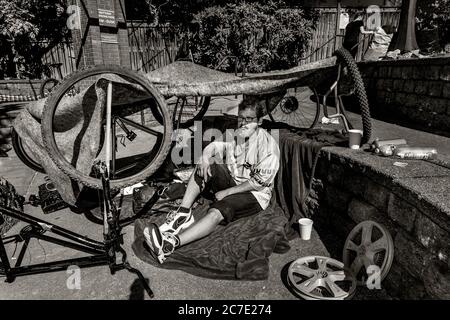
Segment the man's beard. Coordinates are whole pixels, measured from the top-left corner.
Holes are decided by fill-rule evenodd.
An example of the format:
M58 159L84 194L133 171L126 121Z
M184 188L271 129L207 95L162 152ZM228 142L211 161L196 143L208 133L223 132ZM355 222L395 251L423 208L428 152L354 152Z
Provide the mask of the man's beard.
M247 138L251 136L256 130L258 126L258 124L256 123L249 123L247 124L242 126L238 128L236 132L236 136L242 138Z

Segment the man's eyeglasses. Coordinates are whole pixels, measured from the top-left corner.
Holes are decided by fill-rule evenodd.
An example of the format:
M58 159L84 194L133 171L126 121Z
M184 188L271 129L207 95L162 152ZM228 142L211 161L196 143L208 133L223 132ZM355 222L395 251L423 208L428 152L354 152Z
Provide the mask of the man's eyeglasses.
M253 122L258 118L256 117L242 117L238 116L238 121L244 122L248 123Z

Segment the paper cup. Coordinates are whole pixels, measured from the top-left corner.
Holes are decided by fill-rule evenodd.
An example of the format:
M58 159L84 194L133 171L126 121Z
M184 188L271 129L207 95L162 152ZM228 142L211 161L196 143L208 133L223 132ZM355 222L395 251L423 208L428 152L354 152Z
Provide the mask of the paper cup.
M302 218L298 220L300 235L301 239L304 240L310 240L312 229L313 221L310 219L306 218Z
M361 140L363 132L364 131L356 129L353 129L349 130L349 147L352 149L358 149L360 148Z

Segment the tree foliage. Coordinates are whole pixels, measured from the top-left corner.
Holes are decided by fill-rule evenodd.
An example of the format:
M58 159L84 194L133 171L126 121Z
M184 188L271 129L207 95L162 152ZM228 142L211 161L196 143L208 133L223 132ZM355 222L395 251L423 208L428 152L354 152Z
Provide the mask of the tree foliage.
M226 0L145 0L148 8L139 13L140 18L145 16L149 24L153 25L169 23L174 27L168 31L167 38L173 37L174 32L189 40L189 45L182 48L190 47L196 62L214 69L226 56L235 56L239 58L241 71L244 67L248 72L259 72L269 70L290 68L298 64L299 58L303 55L309 40L313 33L318 17L318 13L315 9L295 8L298 1L294 0ZM220 65L220 69L229 71L234 67L231 59Z
M422 30L438 28L439 35L442 44L450 43L450 0L420 0L417 4L416 21L418 30Z
M191 46L196 62L214 69L226 56L234 56L238 57L241 69L250 72L259 72L271 70L290 68L297 65L300 58L304 55L308 42L312 35L318 16L315 11L298 8L285 8L282 2L273 2L267 1L263 4L258 2L250 3L246 2L221 6L215 6L209 7L193 16L197 24L197 30L190 29ZM232 60L227 60L219 69L230 69L232 65Z
M0 35L0 77L8 76L11 77L25 77L29 76L39 77L44 70L40 60L44 52L55 44L60 42L68 37L69 33L66 27L66 20L64 0L0 0Z
M151 21L158 20L158 22L163 23L185 24L186 25L190 24L197 14L209 7L232 5L240 4L244 2L247 4L259 4L280 7L292 7L298 5L298 0L248 0L244 1L240 0L126 0L127 12L130 18L145 19Z

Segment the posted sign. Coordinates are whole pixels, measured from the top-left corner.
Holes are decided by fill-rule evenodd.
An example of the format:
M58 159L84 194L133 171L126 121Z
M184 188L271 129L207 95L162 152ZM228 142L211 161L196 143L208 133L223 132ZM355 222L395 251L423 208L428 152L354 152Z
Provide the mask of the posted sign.
M101 33L101 42L105 43L109 43L116 44L118 43L118 38L117 34L105 33Z
M99 23L100 26L115 27L116 27L115 12L112 10L100 9L99 7L98 11Z

